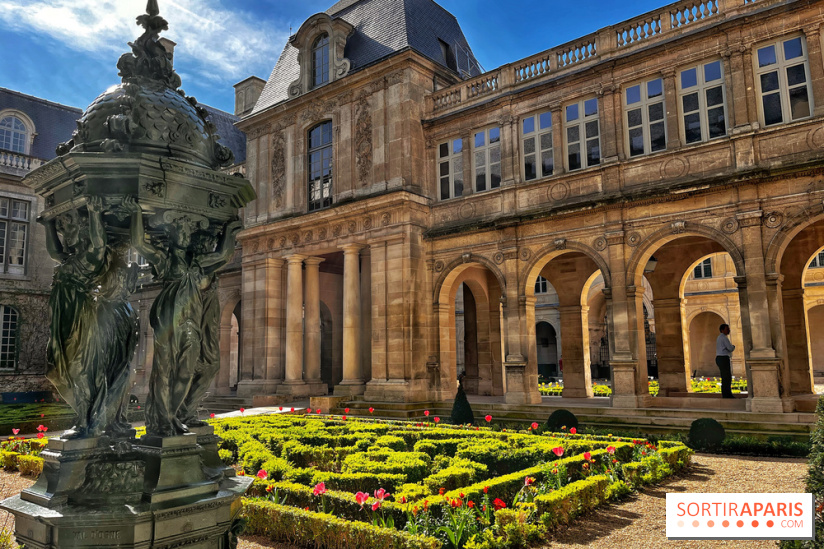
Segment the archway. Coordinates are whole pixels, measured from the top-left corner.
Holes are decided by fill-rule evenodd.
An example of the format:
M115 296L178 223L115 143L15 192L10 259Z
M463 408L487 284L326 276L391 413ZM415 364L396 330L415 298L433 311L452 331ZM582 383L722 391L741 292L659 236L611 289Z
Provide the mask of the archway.
M321 338L321 381L327 385L330 391L342 377L342 370L336 379L335 375L333 356L333 346L334 340L333 319L329 307L322 301L320 302Z
M562 374L559 368L558 357L558 336L554 327L549 322L541 321L536 324L536 336L537 360L539 376L550 381L555 381L561 378Z
M720 374L715 362L716 350L716 340L718 336L720 325L728 322L716 313L711 311L706 311L696 315L689 324L690 369L696 376L709 377L716 377Z
M809 337L811 364L814 375L824 375L824 337ZM816 305L808 310L808 326L824 326L824 305Z
M738 249L725 235L706 228L696 232L684 232L662 231L650 237L635 253L629 262L628 279L635 281L636 288L644 288L645 277L653 295L651 317L654 317L655 333L655 343L660 397L691 392L691 373L687 350L689 344L684 319L683 286L690 271L702 258L727 251L732 260L732 268L735 275L743 275L743 259ZM643 293L636 292L634 311L639 333L642 333L643 311ZM638 341L637 352L646 360L646 347Z
M220 324L220 369L212 385L212 389L217 395L230 395L240 379L240 366L242 362L242 348L239 343L242 326L242 316L241 312L242 302L238 297L225 304L221 313Z
M442 398L452 398L457 387L458 367L458 355L460 350L463 360L463 366L467 375L464 382L465 390L471 394L500 396L504 394L504 383L501 356L500 303L502 291L498 276L486 266L478 263L469 262L457 265L445 278L438 292L438 308ZM458 329L460 316L463 324L464 332L459 341ZM459 295L463 310L463 315L456 314ZM472 311L467 315L467 304Z

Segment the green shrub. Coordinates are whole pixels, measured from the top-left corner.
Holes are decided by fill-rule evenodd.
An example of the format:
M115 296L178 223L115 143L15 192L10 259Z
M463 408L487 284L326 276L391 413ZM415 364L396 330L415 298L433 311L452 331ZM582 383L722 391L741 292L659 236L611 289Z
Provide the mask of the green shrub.
M719 447L726 437L725 431L722 425L717 421L711 418L701 418L692 422L689 433L689 442L692 447L698 449L714 449Z
M321 482L325 484L327 489L355 493L359 491L370 493L382 488L397 496L398 489L406 482L406 476L402 474L348 473L316 472L311 480L310 485L314 486ZM413 486L420 486L416 484Z
M427 489L431 493L437 493L441 487L447 490L454 490L458 488L472 484L478 478L486 478L487 467L482 464L473 462L467 459L461 458L455 458L449 466L425 478L423 482Z
M247 521L247 534L266 536L272 540L298 546L341 549L439 549L441 544L437 539L411 535L393 529L377 527L363 522L350 521L334 516L306 511L292 507L278 505L269 501L244 499L243 514Z
M606 499L607 491L610 484L608 477L600 475L574 482L548 494L536 496L534 500L539 515L543 523L547 528L551 529L568 522L577 516L593 508Z
M423 500L433 493L425 486L420 484L410 483L406 483L401 486L400 490L396 489L395 498L396 501L401 501L403 497L408 502Z
M546 424L548 430L552 432L558 432L564 430L568 432L572 428L578 428L578 421L576 416L571 412L565 409L558 409L551 413Z
M21 455L17 457L17 467L22 475L37 477L41 474L43 470L44 460L39 457L31 455Z
M2 462L3 468L9 471L13 471L17 470L17 459L20 454L16 452L2 451L0 454L0 458L2 458Z
M235 461L235 457L232 451L225 449L219 449L218 452L219 457L224 464L228 466L232 465Z
M431 458L426 454L418 452L396 452L387 448L369 452L361 452L347 456L342 465L342 472L388 473L405 474L409 482L420 482L427 474Z
M451 413L451 423L457 425L474 424L474 414L471 407L464 389L462 383L457 387L458 388Z
M385 435L378 437L375 441L375 446L389 448L396 451L403 452L407 450L407 444L403 438L391 435Z

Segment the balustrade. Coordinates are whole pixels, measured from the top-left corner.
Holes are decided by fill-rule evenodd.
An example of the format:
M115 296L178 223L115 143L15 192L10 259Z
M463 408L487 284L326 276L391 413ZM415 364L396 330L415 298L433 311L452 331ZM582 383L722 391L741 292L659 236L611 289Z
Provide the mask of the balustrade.
M43 162L42 160L34 157L10 151L0 150L0 168L8 168L23 171L30 171L40 166Z

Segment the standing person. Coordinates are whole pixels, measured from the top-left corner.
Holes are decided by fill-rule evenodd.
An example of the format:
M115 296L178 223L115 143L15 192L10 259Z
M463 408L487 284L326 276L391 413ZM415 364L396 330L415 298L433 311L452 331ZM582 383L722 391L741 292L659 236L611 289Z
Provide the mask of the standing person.
M720 370L720 375L722 383L722 398L734 398L731 389L731 357L735 347L729 340L730 328L728 324L721 324L719 328L720 334L717 339L716 346L716 363Z

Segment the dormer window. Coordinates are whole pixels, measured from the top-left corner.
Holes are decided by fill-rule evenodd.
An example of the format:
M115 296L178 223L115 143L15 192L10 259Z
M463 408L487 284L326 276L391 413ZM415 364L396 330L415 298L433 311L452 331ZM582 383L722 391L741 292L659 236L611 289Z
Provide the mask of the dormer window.
M351 67L350 61L343 56L347 40L355 30L351 24L340 18L332 18L323 12L309 18L290 40L290 45L298 50L298 60L300 67L300 77L289 85L289 97L296 97L334 81L348 74Z
M315 42L312 49L312 67L313 71L312 78L312 87L314 88L326 83L329 81L329 38L327 34L322 34Z

